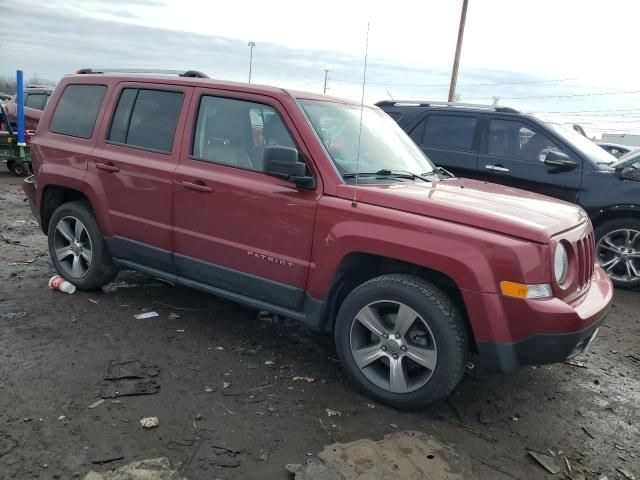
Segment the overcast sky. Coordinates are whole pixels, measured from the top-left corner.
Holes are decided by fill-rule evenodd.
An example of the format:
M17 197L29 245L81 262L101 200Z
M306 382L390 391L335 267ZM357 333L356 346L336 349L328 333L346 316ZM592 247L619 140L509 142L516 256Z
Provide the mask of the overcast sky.
M247 81L249 57L248 41L255 41L253 76L255 82L322 92L324 69L329 69L327 93L356 99L360 95L366 26L370 22L366 101L371 102L390 97L446 100L462 0L378 1L325 0L318 2L285 0L220 2L187 0L34 0L3 4L0 22L0 74L12 75L19 66L28 77L34 74L55 80L81 67L135 67L203 70L216 78ZM461 63L458 92L463 102L491 103L493 95L500 97L500 104L583 124L590 134L613 130L640 132L640 90L637 55L640 2L633 0L470 0Z

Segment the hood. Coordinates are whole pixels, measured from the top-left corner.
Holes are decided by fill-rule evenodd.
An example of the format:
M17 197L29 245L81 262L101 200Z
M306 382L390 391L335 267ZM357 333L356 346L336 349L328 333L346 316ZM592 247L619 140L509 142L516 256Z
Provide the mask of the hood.
M585 222L588 217L581 207L563 201L521 190L475 180L455 178L442 181L359 185L357 195L359 202L382 206L388 208L463 224L542 243L546 243L551 236L570 229ZM338 192L339 196L348 199L353 199L353 185L340 185Z

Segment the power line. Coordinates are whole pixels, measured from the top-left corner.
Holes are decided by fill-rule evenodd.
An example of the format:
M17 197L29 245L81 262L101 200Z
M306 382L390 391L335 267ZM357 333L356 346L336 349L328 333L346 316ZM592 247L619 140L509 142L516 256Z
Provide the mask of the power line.
M627 91L609 92L588 93L576 94L554 95L527 96L519 97L502 97L503 99L508 100L516 100L539 99L564 98L586 97L597 96L617 95L628 94L636 94L640 93L640 90L631 90ZM466 98L466 100L490 100L490 97L477 97L475 98Z
M563 79L557 79L533 81L513 82L483 83L463 83L456 85L459 87L471 87L494 86L521 85L530 85L539 84L556 83L577 80L574 78L567 78ZM373 85L388 86L426 87L449 87L449 84L430 84L408 83L395 83L377 82L373 81L368 83ZM333 81L344 83L352 83L356 84L360 81L353 80L332 78Z

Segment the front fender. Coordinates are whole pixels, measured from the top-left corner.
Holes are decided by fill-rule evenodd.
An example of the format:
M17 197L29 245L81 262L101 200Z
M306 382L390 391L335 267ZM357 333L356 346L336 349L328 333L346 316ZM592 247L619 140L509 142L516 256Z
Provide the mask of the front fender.
M497 293L500 280L507 280L525 283L548 283L550 278L549 253L547 245L502 235L497 233L442 220L360 203L354 209L350 201L333 197L324 197L318 207L312 252L312 259L307 286L308 294L316 299L325 299L342 258L351 253L363 253L380 256L435 270L450 277L459 288L478 292Z

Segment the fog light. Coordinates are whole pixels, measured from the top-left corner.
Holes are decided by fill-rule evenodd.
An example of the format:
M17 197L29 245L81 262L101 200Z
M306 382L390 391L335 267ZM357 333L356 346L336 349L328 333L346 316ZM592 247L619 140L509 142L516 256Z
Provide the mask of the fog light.
M517 283L508 281L502 281L500 284L502 294L506 296L524 299L533 299L548 298L552 297L552 292L550 284L534 284L530 285Z

